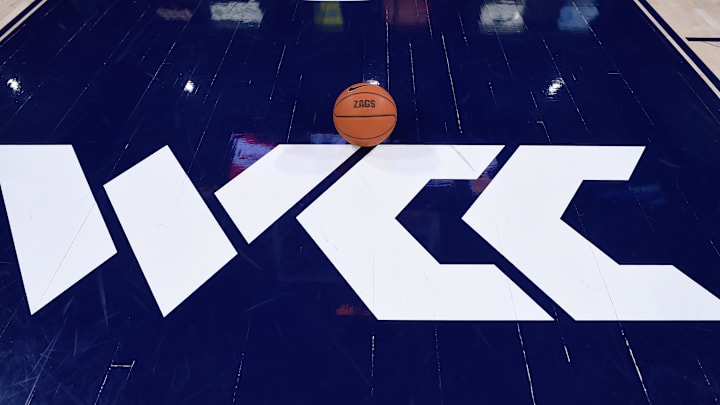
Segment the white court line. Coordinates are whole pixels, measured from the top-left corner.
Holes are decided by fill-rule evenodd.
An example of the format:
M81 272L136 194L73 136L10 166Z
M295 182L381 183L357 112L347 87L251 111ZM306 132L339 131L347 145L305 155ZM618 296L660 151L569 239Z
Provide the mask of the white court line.
M4 1L0 2L0 28L5 27L11 21L16 17L21 14L23 10L24 10L32 4L33 0L12 0L8 1Z
M640 8L662 34L669 40L672 45L683 57L689 65L693 68L719 99L720 99L720 91L710 79L677 42L673 38L653 16L641 2L640 0L634 0L635 4ZM712 73L718 73L717 71Z
M0 4L0 29L4 28L9 23L29 7L33 2L33 0L24 0L22 1L17 1L3 2L6 4ZM31 9L24 14L23 17L14 24L5 32L0 37L0 42L1 42L23 23L24 23L26 19L41 7L48 0L42 0Z

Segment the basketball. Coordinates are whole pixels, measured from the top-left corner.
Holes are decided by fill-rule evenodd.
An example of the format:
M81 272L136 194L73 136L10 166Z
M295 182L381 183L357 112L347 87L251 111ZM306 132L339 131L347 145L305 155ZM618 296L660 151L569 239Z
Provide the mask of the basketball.
M358 83L346 88L338 97L333 108L333 120L336 130L345 140L354 145L366 147L378 145L388 138L396 125L397 117L397 110L394 100L388 92L378 85L367 83Z

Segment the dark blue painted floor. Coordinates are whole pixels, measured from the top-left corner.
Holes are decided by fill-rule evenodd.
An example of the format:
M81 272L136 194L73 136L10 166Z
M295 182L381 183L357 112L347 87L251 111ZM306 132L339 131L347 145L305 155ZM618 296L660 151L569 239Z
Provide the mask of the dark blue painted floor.
M630 181L585 182L561 218L619 264L672 264L717 297L720 292L720 102L631 1L532 1L392 0L345 3L319 3L285 0L219 4L204 0L152 1L50 0L0 47L0 128L0 145L72 144L118 253L36 313L30 315L5 207L0 199L0 399L1 404L365 404L714 404L720 396L720 326L714 321L578 321L460 219L484 187L483 181L437 179L426 186L398 216L398 221L441 263L494 263L553 318L552 322L378 321L294 218L368 151L360 150L252 243L247 244L213 193L278 144L339 143L330 114L336 95L351 83L374 79L391 92L398 106L398 124L387 144L492 144L507 145L483 177L490 180L520 145L635 145L647 147ZM168 144L239 254L166 317L161 314L103 186Z

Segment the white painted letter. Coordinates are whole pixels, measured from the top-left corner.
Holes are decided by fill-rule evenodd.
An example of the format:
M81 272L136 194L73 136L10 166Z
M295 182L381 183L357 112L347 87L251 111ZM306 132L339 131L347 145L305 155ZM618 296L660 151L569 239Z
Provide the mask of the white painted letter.
M235 250L170 149L166 146L117 177L105 185L106 190L137 259L163 315L166 316L194 292L231 259L237 254Z
M301 145L288 144L277 146L216 192L216 196L249 244L283 215L295 204L356 151L358 147L350 145Z
M2 190L23 282L31 314L36 312L88 274L117 252L74 151L71 145L1 145L0 150L0 186Z
M578 320L720 320L720 300L671 265L620 265L563 222L561 217L583 180L628 180L642 153L644 147L602 146L521 146L463 217L466 222L573 317Z
M345 279L379 320L552 320L547 314L493 264L444 265L437 262L397 221L396 217L430 179L476 179L503 147L496 146L395 145L379 145L298 216L298 220Z

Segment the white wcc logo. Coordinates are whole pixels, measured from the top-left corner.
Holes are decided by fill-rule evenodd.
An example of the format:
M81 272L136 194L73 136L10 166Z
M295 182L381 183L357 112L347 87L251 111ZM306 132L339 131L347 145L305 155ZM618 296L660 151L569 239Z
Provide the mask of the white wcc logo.
M395 219L430 179L477 179L503 147L496 145L380 145L373 149L296 218L378 320L553 320L548 314L494 264L440 264ZM720 320L720 300L672 265L625 265L617 263L560 219L583 180L628 180L645 148L630 146L521 146L462 217L464 221L576 320ZM117 252L72 147L67 145L0 146L0 182L30 310L35 313ZM105 185L105 190L160 309L165 317L237 254L217 222L170 149L166 146ZM350 145L279 145L215 193L249 245L358 149Z

